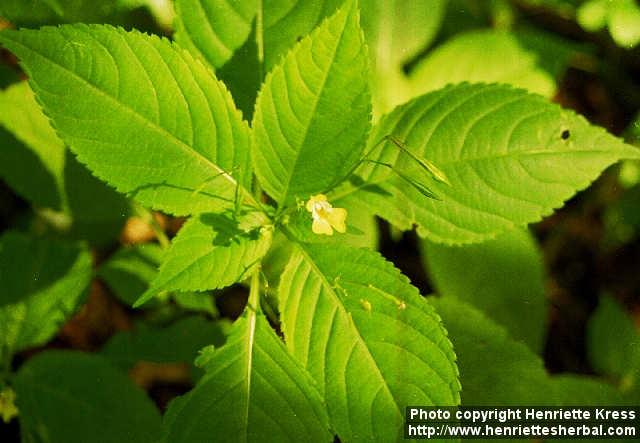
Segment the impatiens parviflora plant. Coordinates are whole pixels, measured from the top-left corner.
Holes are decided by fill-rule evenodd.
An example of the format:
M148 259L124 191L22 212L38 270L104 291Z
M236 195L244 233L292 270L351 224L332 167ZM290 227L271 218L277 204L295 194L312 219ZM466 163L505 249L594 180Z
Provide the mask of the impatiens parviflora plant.
M0 42L19 58L37 98L62 140L95 175L148 208L189 218L165 254L157 276L137 306L165 291L206 291L248 280L250 289L246 311L232 326L225 346L203 351L197 363L207 372L192 391L172 402L164 418L164 439L168 442L210 441L212 435L237 436L237 441L261 441L266 434L274 441L331 440L336 433L342 441L391 441L401 438L404 409L407 405L457 405L461 396L454 351L439 316L404 275L378 253L351 245L360 235L349 214L379 215L401 230L416 227L419 235L435 243L460 244L483 241L540 219L595 179L605 168L623 158L639 159L639 151L544 98L503 84L460 84L431 92L400 106L372 125L367 49L356 1L349 1L273 64L259 91L251 124L245 121L224 84L202 60L203 51L145 34L102 25L72 25L0 32ZM278 283L278 318L267 319L262 309L265 285L261 269L276 233L286 238L288 263ZM270 325L278 320L284 341Z

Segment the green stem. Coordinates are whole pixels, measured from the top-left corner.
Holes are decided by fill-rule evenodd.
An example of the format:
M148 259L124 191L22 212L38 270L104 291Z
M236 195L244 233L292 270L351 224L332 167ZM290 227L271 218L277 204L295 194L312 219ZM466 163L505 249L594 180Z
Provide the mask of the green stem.
M170 245L170 241L168 237L164 231L158 223L152 213L150 218L149 222L152 229L157 238L160 245L163 249L167 249Z
M136 214L149 224L153 231L159 243L164 250L170 246L170 241L166 234L158 223L155 219L154 215L151 211L144 207L138 204L134 203L134 210Z
M261 266L261 262L256 264L251 277L249 298L247 303L249 308L253 310L253 315L255 318L255 313L260 311L260 278L262 273ZM262 190L258 182L254 178L253 187L253 197L258 200L262 194ZM262 4L260 4L259 15L258 19L261 19Z

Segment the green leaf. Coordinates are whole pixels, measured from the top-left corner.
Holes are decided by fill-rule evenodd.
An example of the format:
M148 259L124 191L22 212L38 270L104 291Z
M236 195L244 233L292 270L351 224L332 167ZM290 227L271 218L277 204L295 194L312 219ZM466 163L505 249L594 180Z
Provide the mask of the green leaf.
M109 287L118 298L128 305L132 305L148 288L151 282L157 275L157 269L161 262L165 252L159 245L152 243L121 248L108 258L99 268L97 274Z
M546 372L540 358L536 355L523 343L516 341L509 336L504 328L491 321L485 314L453 296L433 299L433 303L438 313L442 318L456 351L462 387L462 405L492 405L553 404Z
M65 351L48 351L32 358L19 370L14 383L20 415L20 425L24 441L45 441L53 443L70 443L91 441L98 443L151 443L157 441L161 428L160 414L149 398L122 373L110 365L104 358L94 355Z
M20 82L0 92L0 124L13 134L22 143L9 143L0 152L0 175L18 194L30 201L38 210L47 209L43 214L49 219L56 218L63 221L53 225L74 238L86 239L100 244L113 239L119 233L129 211L129 206L127 200L91 175L85 167L79 164L57 136L37 102L32 91L27 82ZM49 212L58 210L60 214Z
M453 296L474 306L494 321L507 329L513 338L524 341L535 353L541 352L545 339L546 310L543 259L534 239L526 230L516 229L484 243L461 246L448 246L424 240L421 245L427 269L438 293L446 297Z
M631 49L640 43L640 7L635 0L619 0L610 3L610 7L608 21L608 25L609 31L614 41L619 45Z
M117 297L127 305L132 305L149 289L151 282L158 276L158 268L166 255L166 250L154 243L149 243L121 248L108 258L99 268L97 274L109 287ZM188 311L203 312L215 317L218 313L213 298L210 293L192 292L178 292L172 294L174 302L181 308ZM150 300L144 307L151 308L158 306L157 300Z
M493 8L499 2L493 1L471 4L469 0L447 0L446 10L438 37L439 41L445 41L460 33L466 32L475 29L498 26L492 17L494 11Z
M86 22L90 23L110 21L116 23L123 23L123 11L120 0L102 0L98 6L93 0L3 0L0 6L0 16L18 27L37 27L45 25L80 22Z
M366 248L377 250L379 242L379 232L377 220L362 209L357 207L348 207L347 232L343 234L336 234L332 236L320 236L312 232L312 218L310 213L302 208L291 215L287 227L288 231L299 241L310 243L346 244L358 248ZM276 230L271 247L263 260L261 265L270 287L275 290L278 288L280 278L290 258L296 247L282 232Z
M310 195L327 189L345 176L360 158L369 124L371 107L367 75L367 57L362 34L358 24L358 12L354 0L349 3L300 42L268 76L258 97L253 122L254 136L253 157L256 173L264 189L281 205L291 204L296 198L307 199Z
M271 243L272 228L264 227L254 221L249 221L246 225L224 215L210 214L195 216L186 223L173 241L156 278L152 282L151 286L140 298L134 306L138 306L150 299L160 291L200 291L223 288L239 281L248 276L251 270L267 252Z
M462 404L468 406L489 405L493 406L550 405L612 405L625 403L622 397L613 387L594 378L574 375L550 376L546 373L542 360L522 343L512 339L503 327L493 322L480 311L455 297L434 298L433 303L437 311L442 317L457 353L462 387Z
M300 208L290 216L286 228L299 241L310 243L346 244L358 248L366 248L377 250L379 242L379 232L377 220L365 210L355 206L347 208L348 212L346 223L348 231L344 234L336 233L332 236L320 236L312 232L312 216L305 208ZM280 278L290 258L296 247L281 231L276 231L271 247L262 261L261 267L270 287L275 291L278 287Z
M453 84L465 82L507 83L549 97L556 93L555 79L538 65L537 56L521 45L516 35L506 32L491 30L480 30L464 33L456 36L439 46L416 65L410 76L413 96L417 96L443 87L448 84Z
M592 32L598 31L606 26L608 11L608 2L605 0L588 0L581 5L576 12L576 18L578 23L586 30Z
M214 68L218 68L224 65L232 56L234 52L244 44L250 34L253 20L258 10L258 0L245 0L240 2L233 0L177 0L175 4L176 12L175 30L174 39L183 47L207 62Z
M449 178L450 185L441 184L422 173L419 179L434 191L438 199L429 199L381 166L366 164L357 171L358 176L327 196L334 206L349 206L354 199L371 212L384 218L400 229L409 229L418 224L418 234L435 242L457 244L483 241L503 232L540 220L592 181L608 166L623 158L639 158L640 150L623 143L600 128L589 125L584 118L548 102L544 98L502 85L461 84L422 96L398 108L379 122L369 139L369 146L379 145L369 158L394 164L396 168L408 174L416 174L420 172L414 160L400 154L392 143L378 144L389 133L402 140L413 153L430 161Z
M219 2L200 0L198 5L192 0L182 0L177 3L179 19L176 23L177 27L176 38L180 44L205 60L212 66L218 69L216 74L229 88L236 101L238 108L242 110L246 118L252 118L257 93L266 73L272 69L295 43L311 32L323 19L330 16L345 0L317 0L312 2L296 0L273 0L238 2ZM232 27L227 22L232 22L236 25Z
M386 1L360 0L362 19L362 25L368 46L372 69L374 86L372 90L377 115L382 114L410 98L408 85L402 67L433 41L441 25L446 7L446 0L413 0L409 6L404 2L392 0Z
M0 286L3 290L0 294L0 307L19 302L32 295L37 295L50 290L56 284L63 283L68 273L78 265L83 265L78 269L84 269L88 260L84 248L43 239L32 238L17 232L9 231L0 238ZM69 286L61 290L69 290ZM69 277L76 278L75 274Z
M46 343L55 334L62 323L71 315L82 300L91 278L91 258L86 248L75 244L29 237L19 233L9 231L0 238L0 314L0 351L6 347L10 353Z
M555 392L558 406L573 406L577 405L592 406L617 406L626 404L631 405L637 404L637 400L626 398L613 386L594 377L572 374L564 374L551 377L552 387Z
M117 239L131 211L130 202L122 195L95 177L85 166L78 161L68 148L65 153L65 161L64 178L66 199L71 220L71 225L66 233L72 238L86 240L94 244L101 245L110 243Z
M186 311L198 312L205 313L214 318L219 317L219 312L211 293L207 292L179 292L173 294L173 299L178 307Z
M0 124L22 143L6 145L0 151L0 176L19 194L37 206L47 207L57 210L63 209L63 200L65 148L39 107L27 82L19 82L0 92Z
M446 5L446 0L416 0L409 6L403 2L389 1L361 0L362 24L375 66L382 71L399 68L408 62L431 43L436 36L441 23Z
M61 137L96 175L112 184L121 192L131 194L143 204L178 215L225 209L234 206L237 182L244 193L252 175L248 164L249 146L249 129L234 106L229 93L210 71L184 51L157 37L105 26L72 25L38 30L4 31L0 34L0 42L15 53L30 76L32 86Z
M294 0L264 0L260 2L258 13L262 21L262 25L256 36L261 53L260 57L263 62L263 73L269 72L296 42L308 34L325 18L333 14L339 6L343 4L345 0L318 0L314 1Z
M621 388L628 389L638 382L637 380L640 375L640 334L631 317L615 300L607 296L602 296L598 307L588 323L587 332L587 350L594 369L603 374L614 377L620 384Z
M536 63L538 67L548 73L555 79L556 83L560 82L565 73L575 60L592 56L593 48L586 43L577 42L563 37L557 34L535 27L523 26L525 27L518 27L517 32L512 33L517 39L519 44L524 48L532 53L536 55Z
M342 441L391 441L400 438L406 405L456 405L459 401L459 386L454 352L437 315L432 308L400 272L376 252L334 244L299 244L280 280L280 305L282 328L288 348L304 365L317 382L326 401L332 426Z
M201 357L207 373L190 393L173 401L164 419L165 435L164 441L168 443L196 443L222 439L232 442L260 442L264 441L295 442L309 440L330 442L334 438L328 431L328 422L321 398L308 375L289 354L262 314L255 313L250 306L244 315L234 325L226 344L213 352L209 351Z
M216 72L217 77L228 87L234 99L237 106L242 112L246 119L251 120L253 116L256 98L263 79L262 65L258 57L258 47L256 39L256 22L254 21L250 35L242 46L236 50L232 57L220 68Z
M225 321L212 322L197 316L191 316L180 319L166 327L154 327L148 326L141 322L137 324L134 330L117 333L105 344L100 353L118 366L128 370L140 361L159 363L192 363L196 358L199 350L209 345L223 346L230 325Z
M577 21L585 30L593 32L600 30L606 25L614 41L619 45L630 49L640 43L640 7L635 0L617 0L613 1L601 0L590 0L585 2L577 9L576 16Z

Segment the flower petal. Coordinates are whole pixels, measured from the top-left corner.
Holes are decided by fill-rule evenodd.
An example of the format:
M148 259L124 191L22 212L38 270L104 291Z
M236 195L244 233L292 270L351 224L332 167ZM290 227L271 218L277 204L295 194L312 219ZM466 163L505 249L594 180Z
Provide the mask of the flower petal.
M323 194L316 194L318 195L311 196L308 201L307 200L306 207L307 211L312 212L315 204L319 202L325 202L327 201L327 197Z
M343 208L334 208L327 213L327 219L330 224L334 228L339 232L342 233L346 232L346 226L345 222L347 215L347 210Z
M329 222L324 219L319 218L313 220L312 227L312 231L317 234L333 235L333 230Z

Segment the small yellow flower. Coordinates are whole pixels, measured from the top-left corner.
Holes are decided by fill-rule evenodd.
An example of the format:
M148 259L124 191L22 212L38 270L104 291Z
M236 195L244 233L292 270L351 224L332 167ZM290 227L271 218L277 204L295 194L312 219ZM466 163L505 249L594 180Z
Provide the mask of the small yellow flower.
M343 208L334 208L327 200L326 195L319 194L311 197L306 204L306 208L312 215L313 220L312 231L317 234L333 235L333 229L343 234L346 230L345 220L347 216L347 210Z

